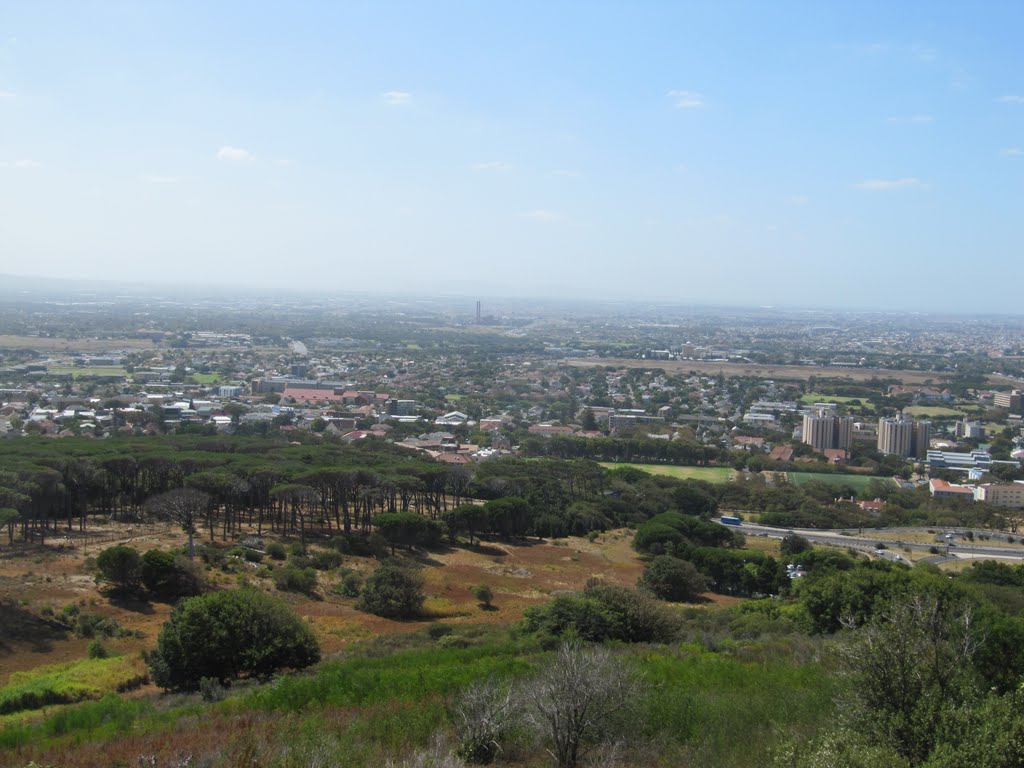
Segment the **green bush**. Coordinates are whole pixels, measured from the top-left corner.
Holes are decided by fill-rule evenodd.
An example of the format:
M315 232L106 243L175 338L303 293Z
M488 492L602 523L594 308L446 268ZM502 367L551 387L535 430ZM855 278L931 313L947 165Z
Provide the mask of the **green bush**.
M271 559L281 561L285 560L287 555L286 550L283 544L275 542L270 544L266 548L266 553Z
M682 624L679 615L644 592L622 587L596 583L588 585L581 595L559 595L546 604L529 608L524 615L523 627L528 632L552 636L574 634L585 640L596 642L615 640L627 642L670 642L678 636Z
M695 600L707 587L705 580L692 563L666 555L656 557L648 563L638 582L638 586L646 589L661 599L680 602Z
M336 587L335 591L342 596L352 598L358 597L361 592L363 585L363 577L357 572L352 571L346 574L341 581Z
M275 569L272 577L276 588L283 591L289 591L309 593L315 589L317 580L315 569L309 568L297 568L290 565L286 567Z
M405 619L414 617L420 613L424 599L422 576L396 561L388 559L381 563L365 583L357 607L361 610L386 618Z
M88 644L88 657L91 659L103 659L109 657L109 652L100 640L94 639Z
M198 567L182 555L156 549L151 549L142 556L141 576L142 582L148 591L163 597L172 597L200 594L204 588L204 581Z
M130 547L119 545L103 550L97 558L97 566L103 579L121 588L132 589L138 586L141 575L141 558L137 551Z
M317 570L326 571L333 570L341 566L343 561L343 557L341 553L336 550L322 550L314 552L311 558L312 566Z
M242 676L265 678L283 668L304 668L318 661L320 656L318 643L309 626L292 613L281 601L251 588L236 589L185 599L174 611L158 637L157 648L150 656L149 663L154 683L167 690L196 690L204 678L212 678L223 684Z
M491 608L493 597L493 593L490 587L486 585L477 585L470 588L471 592L480 604L485 608Z
M77 614L73 628L75 635L81 638L108 637L118 637L125 633L115 619L93 612L82 612Z

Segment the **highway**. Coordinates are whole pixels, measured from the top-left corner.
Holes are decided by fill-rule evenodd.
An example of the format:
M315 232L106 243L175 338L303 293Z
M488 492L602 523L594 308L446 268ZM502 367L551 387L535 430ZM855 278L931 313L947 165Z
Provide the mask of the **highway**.
M750 523L728 526L748 535L780 539L792 533L799 535L812 543L874 552L879 541L878 536L883 533L889 534L903 532L924 533L936 529L920 528L881 529L872 533L871 529L860 531L856 529L834 529L828 530L793 528L778 528ZM993 558L1024 561L1024 545L994 546L975 543L957 536L948 551L949 557L928 558L933 562L956 558L965 559L978 559ZM893 559L907 548L916 551L928 552L932 547L938 548L941 554L946 552L946 546L938 541L930 543L886 540L883 555Z

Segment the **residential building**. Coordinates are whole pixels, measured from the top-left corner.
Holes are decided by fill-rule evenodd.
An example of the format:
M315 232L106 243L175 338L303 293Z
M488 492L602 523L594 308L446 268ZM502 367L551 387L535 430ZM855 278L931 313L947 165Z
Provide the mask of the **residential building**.
M802 442L812 447L815 452L823 453L827 450L837 449L846 452L851 449L854 422L852 417L835 415L830 409L821 408L803 416L802 429Z
M985 438L985 429L980 421L971 421L967 419L963 419L962 421L958 421L955 426L955 434L958 439L978 439L980 440Z
M979 500L994 506L1010 509L1024 509L1024 481L1016 481L1011 483L983 485L978 487L976 496Z
M944 480L934 478L929 481L929 486L930 492L933 497L947 499L960 499L973 502L975 498L975 493L973 487L951 484Z
M994 394L993 405L998 408L1005 408L1011 413L1021 413L1024 409L1024 391L1018 390L1013 390L1009 392L998 392Z
M911 419L900 418L883 418L879 420L877 448L880 453L908 457L926 458L931 436L931 423L927 421L916 422Z

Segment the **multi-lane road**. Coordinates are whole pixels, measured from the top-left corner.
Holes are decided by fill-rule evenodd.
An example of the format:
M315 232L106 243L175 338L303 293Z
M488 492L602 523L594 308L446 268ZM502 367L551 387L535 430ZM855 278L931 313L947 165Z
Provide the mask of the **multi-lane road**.
M880 541L885 543L886 549L881 550L881 555L894 559L907 549L927 552L936 547L941 554L927 560L932 563L955 558L983 559L988 558L1024 561L1024 544L1010 544L995 546L972 542L954 534L947 548L944 538L940 533L932 543L889 539L893 534L910 533L926 533L937 529L916 528L882 529L874 531L870 529L833 529L829 530L790 528L778 528L750 523L729 526L749 535L780 539L793 532L816 544L875 552Z

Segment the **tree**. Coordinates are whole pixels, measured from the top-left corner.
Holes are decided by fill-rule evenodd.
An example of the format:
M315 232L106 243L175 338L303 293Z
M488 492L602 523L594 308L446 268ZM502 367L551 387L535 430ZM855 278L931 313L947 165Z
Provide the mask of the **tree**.
M6 527L7 529L9 544L14 544L14 528L15 524L20 518L20 514L16 509L5 507L0 507L0 527Z
M224 684L242 676L264 678L284 668L301 669L317 662L320 657L319 646L309 626L291 612L283 602L252 588L235 589L186 599L176 608L158 636L156 650L149 656L149 665L154 683L167 690L197 690L202 678L213 678Z
M203 578L197 566L180 555L157 549L151 549L143 554L141 560L141 580L144 587L153 594L165 597L173 597L185 595L196 595L203 591Z
M574 768L593 744L611 739L614 734L613 724L616 718L636 704L641 692L641 682L629 667L603 647L587 647L576 641L561 644L556 656L526 687L525 695L527 720L545 736L549 744L548 750L560 768Z
M856 630L842 650L844 665L854 679L853 693L855 718L861 730L878 741L889 745L913 764L923 762L935 745L943 720L972 697L976 690L972 663L977 644L972 627L973 614L969 607L946 594L918 594L896 599L870 623Z
M637 585L648 590L661 599L679 602L688 602L697 599L707 588L705 580L692 563L667 555L654 557L646 567Z
M411 550L416 545L422 545L427 543L429 526L427 519L416 513L410 512L397 512L395 513L387 513L376 516L373 521L379 532L387 541L393 556L396 546L401 546Z
M141 574L141 558L137 551L130 547L120 545L104 549L98 556L96 563L102 577L116 586L125 589L132 589L138 586Z
M210 500L208 493L189 488L177 488L150 498L146 503L147 510L155 516L172 520L179 523L188 536L188 556L190 560L194 558L194 537L196 529L196 523L205 513Z
M419 614L425 597L423 590L423 577L392 558L382 562L366 581L357 605L359 609L382 617L398 619L406 619L414 617Z
M809 540L795 533L791 533L782 538L780 548L780 552L782 556L792 555L796 555L811 549L811 544Z

